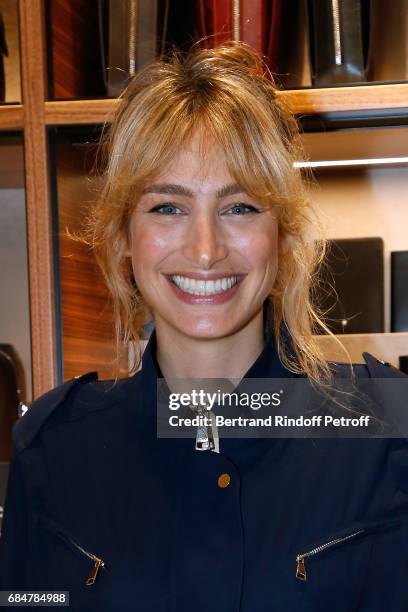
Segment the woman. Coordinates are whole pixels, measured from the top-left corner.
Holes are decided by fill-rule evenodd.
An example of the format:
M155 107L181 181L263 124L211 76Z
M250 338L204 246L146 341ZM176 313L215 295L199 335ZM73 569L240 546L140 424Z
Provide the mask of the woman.
M351 377L350 365L328 363L322 357L311 331L324 324L308 299L316 265L324 252L317 218L307 198L301 176L293 164L299 151L295 119L276 97L276 90L260 59L242 44L209 50L196 50L186 57L176 55L147 67L129 84L111 129L105 187L91 220L92 244L115 301L118 344L138 339L144 324L153 319L155 326L143 355L141 371L127 379L106 382L92 372L54 389L35 401L14 429L14 449L0 552L0 585L2 589L69 591L72 610L212 612L317 611L401 612L408 609L408 481L406 471L408 448L405 439L219 439L219 448L199 453L192 439L167 439L156 437L157 378L174 379L308 378L327 394L336 377ZM356 377L404 377L365 352L366 365L352 366Z

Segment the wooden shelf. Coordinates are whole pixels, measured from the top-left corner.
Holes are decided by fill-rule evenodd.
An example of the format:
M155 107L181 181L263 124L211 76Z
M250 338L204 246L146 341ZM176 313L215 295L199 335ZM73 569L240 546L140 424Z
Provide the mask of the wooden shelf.
M315 89L309 88L294 90L279 91L278 95L285 99L293 112L298 115L308 115L338 112L347 112L367 110L396 109L407 108L408 115L408 83L391 84L333 87ZM47 125L70 125L101 124L109 121L120 103L120 99L105 99L71 100L49 101L45 102L45 120ZM21 104L0 106L0 130L22 129L24 124L24 109Z
M11 105L0 105L0 131L11 130L19 130L23 129L24 123L23 110L23 106L20 104L15 104Z
M111 99L106 99L75 100L59 101L49 101L45 102L45 120L47 125L72 125L99 124L109 122L120 101L119 99Z
M333 88L308 89L280 91L278 95L284 98L294 113L298 114L319 114L331 112L407 108L408 115L408 83L404 84L393 84L339 87ZM65 125L100 123L108 122L120 103L120 99L104 99L100 100L61 101L46 102L46 124L51 125Z
M407 108L408 115L408 83L404 84L367 85L363 86L349 86L343 87L279 91L278 95L284 97L294 114L318 114L335 112ZM120 99L102 99L98 100L79 100L46 102L46 125L67 125L101 123L108 122L120 103Z
M363 351L369 352L379 359L387 361L398 368L398 358L402 355L408 355L408 332L399 332L397 333L348 334L338 335L336 337L349 353L353 363L364 363L364 358L361 356ZM318 341L326 359L341 362L346 362L347 360L344 353L333 338L327 335L314 336Z
M297 114L319 114L333 112L408 108L408 83L401 84L389 84L335 87L282 91L278 94L285 97L293 112Z

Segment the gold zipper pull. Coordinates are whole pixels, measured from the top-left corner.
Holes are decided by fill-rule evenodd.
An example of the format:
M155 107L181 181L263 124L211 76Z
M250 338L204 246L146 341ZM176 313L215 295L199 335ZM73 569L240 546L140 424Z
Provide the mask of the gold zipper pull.
M300 555L298 555L296 559L297 564L296 571L296 576L299 580L306 581L307 579L304 556Z
M104 563L102 559L95 557L95 561L94 566L90 575L86 581L86 585L88 586L93 585L95 581L100 567L104 565Z

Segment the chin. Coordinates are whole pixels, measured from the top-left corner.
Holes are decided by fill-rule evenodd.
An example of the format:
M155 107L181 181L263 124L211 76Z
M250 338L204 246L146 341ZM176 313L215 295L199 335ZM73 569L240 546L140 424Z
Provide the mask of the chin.
M206 320L190 321L183 320L183 326L180 326L180 321L173 327L186 336L198 339L215 339L224 337L232 334L240 328L239 324L235 323L230 319L216 320L212 320L204 319Z

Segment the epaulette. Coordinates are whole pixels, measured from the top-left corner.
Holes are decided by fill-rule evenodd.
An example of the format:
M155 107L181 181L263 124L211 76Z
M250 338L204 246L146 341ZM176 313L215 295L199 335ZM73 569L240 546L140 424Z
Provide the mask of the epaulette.
M35 400L31 404L22 417L14 424L12 432L13 445L15 452L19 452L28 446L32 441L42 426L55 409L64 402L75 387L90 381L98 380L98 373L93 371L82 375L77 376L54 388L45 393Z
M362 355L366 363L371 378L389 378L406 377L407 375L402 372L388 362L382 360L375 357L371 354L367 352L363 352Z

